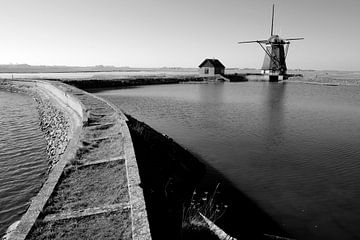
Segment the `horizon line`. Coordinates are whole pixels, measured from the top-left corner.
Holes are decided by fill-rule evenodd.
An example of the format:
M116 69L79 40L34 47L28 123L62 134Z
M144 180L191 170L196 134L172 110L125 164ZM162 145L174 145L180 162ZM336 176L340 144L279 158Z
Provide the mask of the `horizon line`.
M148 67L130 66L126 66L104 65L100 64L94 65L47 65L41 64L37 65L33 65L26 63L0 63L0 73L1 71L1 67L6 66L17 66L38 67L54 67L75 68L115 68L122 69L120 68L135 69L167 69L165 68L172 69L198 69L198 67L171 66L153 67ZM296 70L305 71L334 71L355 72L360 72L360 68L359 70L348 70L330 69L332 70L326 69L309 69L295 68L291 68L290 71L298 71ZM225 69L255 70L261 70L260 68L248 67L225 67Z

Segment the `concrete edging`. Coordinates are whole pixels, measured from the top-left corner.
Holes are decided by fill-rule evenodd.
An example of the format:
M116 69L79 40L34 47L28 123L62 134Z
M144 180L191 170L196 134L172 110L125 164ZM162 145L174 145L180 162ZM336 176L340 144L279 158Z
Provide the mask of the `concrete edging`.
M84 105L75 97L56 87L49 83L42 81L35 81L36 86L41 88L45 90L61 101L67 106L71 108L73 111L79 115L80 119L82 119L82 123L87 121L87 116L86 114Z

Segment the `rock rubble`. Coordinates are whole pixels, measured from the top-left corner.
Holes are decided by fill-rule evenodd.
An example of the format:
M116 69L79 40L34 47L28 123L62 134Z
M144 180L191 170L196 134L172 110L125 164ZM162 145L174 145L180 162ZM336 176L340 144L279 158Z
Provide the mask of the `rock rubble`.
M39 121L41 130L44 132L45 138L47 142L46 152L48 157L49 166L47 172L48 174L53 167L59 160L61 156L65 151L67 145L69 141L68 132L70 125L68 117L58 108L53 105L49 100L45 98L37 91L36 86L35 88L28 85L10 81L2 80L0 83L0 89L12 92L17 93L25 94L31 96L36 102L39 115Z
M69 141L68 132L69 127L70 127L68 118L62 111L55 107L49 102L45 101L40 98L35 98L39 114L40 122L40 129L44 132L47 143L46 151L48 156L49 166L48 171L50 171L53 167L59 160L61 156L65 151L67 145Z

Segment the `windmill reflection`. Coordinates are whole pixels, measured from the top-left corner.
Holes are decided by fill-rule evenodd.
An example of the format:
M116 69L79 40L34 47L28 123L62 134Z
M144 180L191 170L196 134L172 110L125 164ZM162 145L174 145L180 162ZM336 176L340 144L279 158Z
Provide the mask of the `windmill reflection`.
M267 119L265 119L265 126L266 128L264 134L265 134L266 146L278 146L284 143L284 108L285 110L284 102L286 87L286 83L269 83L267 90L267 93L264 99L264 103Z
M220 120L218 120L223 118L223 114L222 107L224 104L224 92L225 88L224 83L209 83L207 84L203 84L199 85L199 99L200 103L199 108L196 114L197 114L198 120L202 127L212 127L219 126Z

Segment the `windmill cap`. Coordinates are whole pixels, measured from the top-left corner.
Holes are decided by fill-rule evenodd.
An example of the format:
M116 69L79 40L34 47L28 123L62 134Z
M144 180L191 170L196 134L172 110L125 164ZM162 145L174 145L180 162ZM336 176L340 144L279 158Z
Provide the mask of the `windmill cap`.
M268 39L268 43L285 43L285 40L279 37L279 35L274 35L272 36Z

